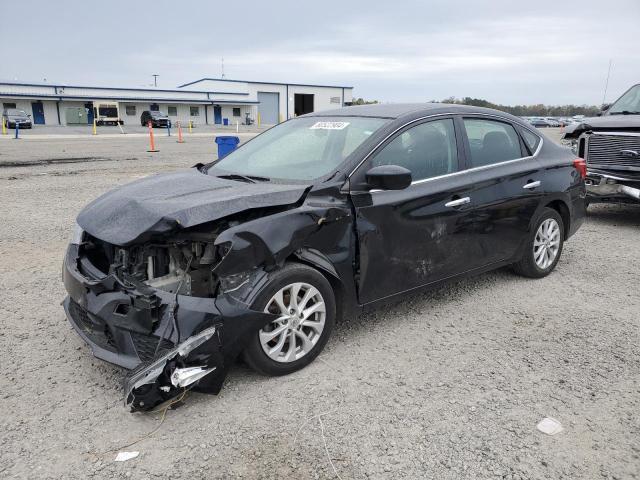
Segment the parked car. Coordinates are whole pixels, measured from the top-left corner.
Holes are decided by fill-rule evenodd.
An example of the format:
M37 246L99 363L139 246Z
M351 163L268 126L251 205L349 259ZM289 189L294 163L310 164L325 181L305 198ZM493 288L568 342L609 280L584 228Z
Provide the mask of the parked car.
M571 124L572 123L574 123L574 120L571 118L563 117L557 120L561 123L561 126L565 127Z
M140 121L142 126L147 126L150 121L153 127L171 127L171 121L167 115L159 111L144 111L141 115Z
M33 125L32 122L31 116L27 114L24 110L14 109L5 109L2 114L2 118L7 128L15 128L17 123L19 128L24 128L31 129Z
M240 353L251 368L266 375L285 375L307 366L323 349L337 320L414 292L508 265L527 278L546 277L559 262L564 243L583 224L586 168L584 161L548 139L520 119L499 111L459 105L415 104L355 106L303 116L278 124L214 163L141 179L100 196L81 211L64 261L63 279L68 295L63 304L70 322L98 358L134 370L125 381L125 400L133 410L149 410L191 388L217 394L231 365Z
M538 118L533 118L529 120L529 123L533 126L537 128L545 128L553 126L546 119Z
M548 117L547 117L543 119L552 127L559 127L561 126L561 122L556 119Z
M568 126L563 137L563 142L572 148L576 154L586 159L588 170L587 182L588 203L640 203L640 84L632 87L611 105L604 105L601 117L583 118Z

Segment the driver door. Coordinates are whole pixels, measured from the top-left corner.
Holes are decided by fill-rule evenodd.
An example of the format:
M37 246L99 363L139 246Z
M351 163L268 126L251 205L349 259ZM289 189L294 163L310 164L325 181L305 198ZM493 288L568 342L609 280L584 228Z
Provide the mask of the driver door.
M360 271L358 282L359 303L365 304L447 278L476 267L479 249L473 234L472 204L470 199L473 179L460 170L465 169L462 138L453 118L440 118L406 127L380 147L360 167L350 179L351 193L356 212L356 225L358 238ZM403 166L412 172L412 185L402 190L368 190L366 186L366 172L373 167L386 164Z

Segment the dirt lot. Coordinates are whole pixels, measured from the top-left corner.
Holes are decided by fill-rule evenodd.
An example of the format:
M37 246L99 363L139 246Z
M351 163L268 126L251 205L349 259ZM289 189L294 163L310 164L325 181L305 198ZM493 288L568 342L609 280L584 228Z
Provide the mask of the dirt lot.
M175 135L168 137L165 132L156 128L155 141L156 153L149 153L149 135L139 134L122 135L118 134L104 134L94 137L90 135L64 134L35 134L16 140L12 137L0 136L0 168L49 162L58 163L64 162L79 163L110 160L129 161L149 160L161 164L178 161L177 165L190 166L199 162L206 163L214 160L217 147L214 133L195 133L191 135L185 134L184 139L185 143L179 144ZM226 132L217 132L218 135L235 135L243 142L255 136L254 132L243 132L239 134Z
M339 325L322 356L305 370L283 378L262 378L240 364L233 369L219 397L191 394L182 408L168 412L162 425L160 415L131 414L121 405L121 370L94 359L68 323L59 304L65 293L59 277L62 258L78 210L94 197L112 187L158 171L187 166L212 157L211 138L177 151L174 144L160 144L162 156L149 158L133 140L105 141L92 151L74 139L61 144L40 140L0 141L0 160L77 157L80 151L117 161L0 168L0 316L3 328L0 332L0 478L386 478L627 479L640 477L640 302L638 287L640 207L593 206L585 226L567 244L557 270L548 278L536 281L520 278L505 269L429 292ZM537 432L536 423L548 415L562 422L565 431L553 437ZM140 457L124 463L113 462L117 450L140 451Z

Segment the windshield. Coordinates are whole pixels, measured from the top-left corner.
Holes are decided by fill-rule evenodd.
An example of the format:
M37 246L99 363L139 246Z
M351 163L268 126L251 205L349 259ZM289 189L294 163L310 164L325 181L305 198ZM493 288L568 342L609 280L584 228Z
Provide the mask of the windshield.
M636 85L629 90L618 100L613 104L609 110L609 114L630 113L640 113L640 85Z
M359 117L303 117L287 121L270 129L217 162L209 172L210 176L219 174L218 169L241 175L294 180L309 180L324 176L336 169L345 159L375 131L388 121L387 119Z
M116 106L106 105L104 106L100 106L98 112L100 116L108 117L112 117L113 118L118 117L118 111Z
M151 116L156 117L162 117L167 116L163 113L158 111L152 111L150 112Z
M27 116L26 112L22 110L14 109L7 109L6 114L12 116Z

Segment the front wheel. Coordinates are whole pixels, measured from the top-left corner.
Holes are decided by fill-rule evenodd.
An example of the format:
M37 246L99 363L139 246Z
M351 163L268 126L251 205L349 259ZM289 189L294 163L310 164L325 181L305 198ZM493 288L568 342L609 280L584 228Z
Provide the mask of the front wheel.
M313 268L299 264L289 264L273 273L269 282L257 296L252 308L276 315L276 319L255 333L244 353L245 362L252 368L261 374L275 376L288 374L303 368L315 359L325 346L332 331L336 318L335 296L332 287L325 277Z
M558 212L550 208L545 208L532 230L526 246L522 259L514 265L515 272L521 275L532 278L541 278L547 276L556 267L562 252L564 240L564 224L562 218Z

